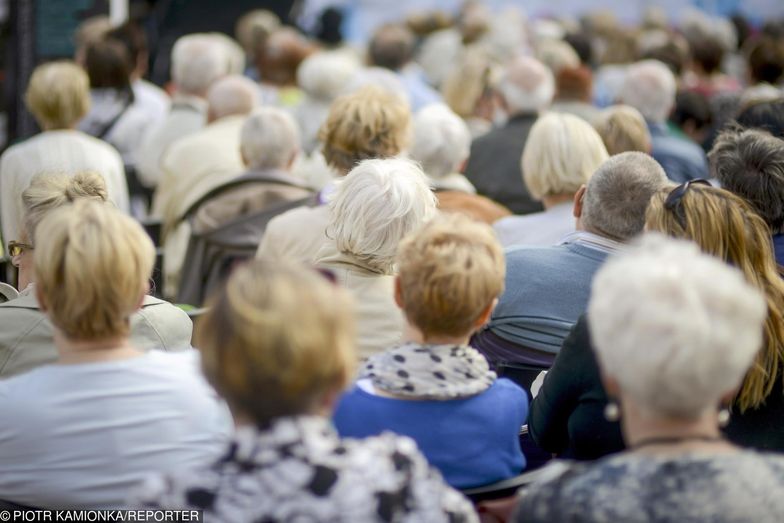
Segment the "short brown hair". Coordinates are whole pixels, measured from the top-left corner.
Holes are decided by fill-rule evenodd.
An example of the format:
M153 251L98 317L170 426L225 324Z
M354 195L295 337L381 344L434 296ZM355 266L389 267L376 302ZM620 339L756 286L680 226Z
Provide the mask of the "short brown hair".
M278 417L308 413L326 393L342 388L352 376L355 356L352 304L346 292L335 286L313 270L296 264L283 264L261 259L239 267L220 290L208 301L209 311L196 325L195 344L201 351L204 374L234 410L251 417L257 424L264 425Z
M361 89L355 93L337 98L332 104L327 118L319 132L319 139L324 144L322 151L328 164L346 174L359 162L366 159L395 157L408 145L410 130L410 110L403 100L376 87L369 86Z
M401 242L398 255L399 284L403 310L408 320L425 335L442 335L459 336L468 334L485 309L500 295L504 288L505 262L503 251L491 227L459 214L444 214L431 221Z

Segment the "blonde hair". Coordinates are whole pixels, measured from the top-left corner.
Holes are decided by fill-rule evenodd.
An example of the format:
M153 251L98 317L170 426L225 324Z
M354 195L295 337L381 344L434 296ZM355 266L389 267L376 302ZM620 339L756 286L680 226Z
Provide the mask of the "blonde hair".
M410 110L403 100L374 86L367 86L354 93L337 98L331 106L326 121L320 129L318 137L323 144L322 152L329 166L346 173L362 160L376 158L390 158L398 155L407 147L410 137Z
M35 231L38 242L34 251L34 266L37 287L42 296L51 321L66 337L76 340L98 340L129 335L129 318L137 309L152 271L155 255L153 243L139 224L111 206L91 200L79 200L54 210L45 216Z
M204 374L235 411L251 416L256 423L265 424L278 417L310 412L324 395L344 387L353 374L355 359L353 305L348 294L311 269L297 264L284 264L262 259L242 266L235 271L221 290L208 301L209 311L196 325L195 344L201 351Z
M35 230L44 217L53 210L80 199L91 199L102 203L108 201L108 193L104 178L94 171L84 171L73 176L57 173L42 173L34 176L29 185L22 193L22 198L24 213L24 229L29 239L35 244Z
M653 196L646 217L646 229L660 231L675 237L689 239L697 243L704 252L715 256L740 269L748 282L765 294L768 308L764 345L757 354L756 361L747 374L735 400L741 411L760 406L773 390L776 379L784 379L780 374L784 358L784 282L778 272L772 249L770 231L762 218L754 212L746 201L723 189L691 184L679 203L685 218L682 223L675 211L666 209L664 203L672 188L662 190Z
M88 76L82 68L70 61L58 61L37 66L30 78L25 95L25 104L44 130L64 129L72 127L87 114L90 107L90 86Z
M562 194L574 194L586 183L597 168L609 157L600 137L590 125L580 118L570 114L548 113L538 119L531 128L521 158L521 165L524 181L531 195L540 201L547 196Z
M505 262L503 251L491 227L459 214L444 214L432 220L419 230L405 238L400 246L397 259L402 307L409 321L425 335L444 335L457 336L469 334L475 323L488 306L500 295L504 288Z
M644 118L638 110L628 105L616 105L603 110L594 126L608 150L608 154L613 155L629 151L637 151L647 153L651 152L651 137Z

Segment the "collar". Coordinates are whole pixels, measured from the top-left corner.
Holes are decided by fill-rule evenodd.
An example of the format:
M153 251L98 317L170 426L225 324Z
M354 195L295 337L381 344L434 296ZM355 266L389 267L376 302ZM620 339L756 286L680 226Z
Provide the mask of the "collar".
M587 231L576 231L569 234L562 239L559 245L579 245L587 247L607 253L613 253L623 248L624 244L608 238L591 233Z
M268 427L243 426L237 429L228 460L252 464L258 466L268 466L278 464L285 457L295 456L308 461L311 457L324 455L340 445L339 436L327 418L313 415L283 417L273 420Z

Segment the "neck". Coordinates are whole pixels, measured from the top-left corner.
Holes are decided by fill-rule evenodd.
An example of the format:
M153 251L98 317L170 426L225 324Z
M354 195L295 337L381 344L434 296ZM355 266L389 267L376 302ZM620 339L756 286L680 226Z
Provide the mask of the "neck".
M439 335L430 335L424 334L416 327L408 323L403 339L423 345L460 345L458 346L468 345L470 337L470 335L459 336Z
M574 193L563 193L561 194L549 195L542 197L542 203L545 209L549 209L555 206L569 202L573 202L574 198Z
M143 354L131 346L127 336L119 336L97 340L77 340L66 337L61 331L55 329L54 342L59 355L58 362L62 364L89 363L93 362L123 360L132 358Z

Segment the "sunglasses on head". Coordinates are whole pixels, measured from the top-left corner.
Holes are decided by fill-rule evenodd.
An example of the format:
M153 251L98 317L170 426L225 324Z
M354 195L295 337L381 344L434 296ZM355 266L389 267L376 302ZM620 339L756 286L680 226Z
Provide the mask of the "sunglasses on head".
M711 186L710 182L705 179L694 179L681 184L674 188L668 195L664 202L664 207L667 211L672 212L678 221L682 228L686 229L686 217L681 203L684 196L692 184Z
M31 245L15 241L10 241L8 244L8 253L11 257L15 257L20 255L26 250L32 250L35 248Z

